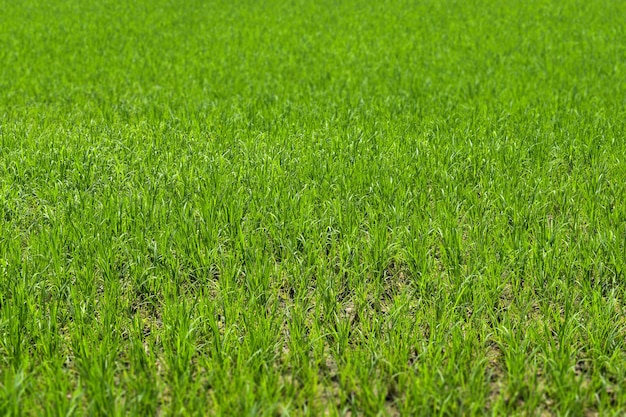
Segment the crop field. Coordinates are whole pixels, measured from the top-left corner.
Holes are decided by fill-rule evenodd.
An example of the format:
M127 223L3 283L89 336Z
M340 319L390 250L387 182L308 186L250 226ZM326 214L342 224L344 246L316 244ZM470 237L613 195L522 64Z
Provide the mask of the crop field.
M439 0L258 0L101 0L0 0L0 415L85 415L450 416L465 415L609 416L626 414L626 2L619 0Z

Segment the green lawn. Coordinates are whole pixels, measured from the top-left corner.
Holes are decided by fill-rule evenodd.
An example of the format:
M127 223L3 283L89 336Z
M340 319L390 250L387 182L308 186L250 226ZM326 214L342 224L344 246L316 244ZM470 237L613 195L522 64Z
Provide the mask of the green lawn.
M610 416L626 412L626 1L480 0L211 1L187 0L0 0L0 415L292 415L529 415Z

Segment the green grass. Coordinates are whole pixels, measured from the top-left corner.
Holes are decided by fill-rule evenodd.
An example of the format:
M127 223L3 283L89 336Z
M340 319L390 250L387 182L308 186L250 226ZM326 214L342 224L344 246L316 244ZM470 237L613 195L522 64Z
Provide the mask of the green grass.
M626 13L624 1L433 1L157 1L0 0L0 414L5 415L622 415L626 410Z

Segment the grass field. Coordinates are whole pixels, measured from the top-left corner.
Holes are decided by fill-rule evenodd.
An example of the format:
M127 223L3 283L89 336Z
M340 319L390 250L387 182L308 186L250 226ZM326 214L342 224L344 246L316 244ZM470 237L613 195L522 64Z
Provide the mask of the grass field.
M626 2L618 0L384 1L0 0L0 414L5 415L550 415L623 415L626 411Z

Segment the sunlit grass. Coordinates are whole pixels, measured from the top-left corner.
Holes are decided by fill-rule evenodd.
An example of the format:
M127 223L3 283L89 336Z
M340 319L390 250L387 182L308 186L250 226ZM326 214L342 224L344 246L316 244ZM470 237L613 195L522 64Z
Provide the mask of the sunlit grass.
M380 415L621 415L626 408L626 365L624 304L626 245L626 77L626 23L622 2L492 1L201 2L192 0L139 2L0 1L0 415L56 415Z

